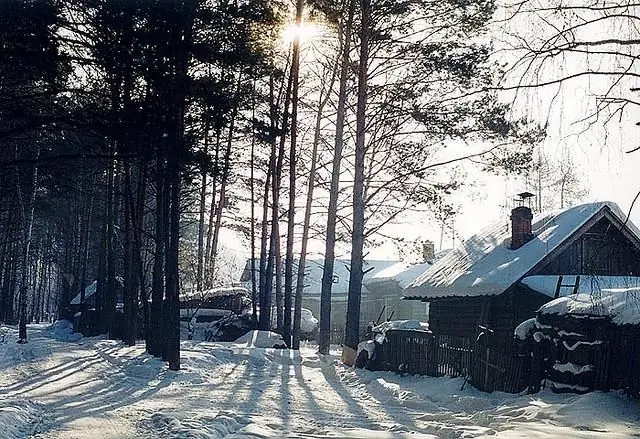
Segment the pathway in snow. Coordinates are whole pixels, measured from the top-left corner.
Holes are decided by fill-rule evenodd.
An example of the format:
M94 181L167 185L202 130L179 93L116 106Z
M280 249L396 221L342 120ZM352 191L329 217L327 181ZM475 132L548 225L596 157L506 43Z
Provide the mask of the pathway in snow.
M334 358L320 360L310 347L298 353L242 347L238 345L182 342L182 370L177 373L167 371L165 364L146 355L142 346L128 348L116 342L94 339L74 340L68 333L35 327L30 329L30 342L24 347L11 342L0 344L0 424L6 428L0 435L4 439L52 439L247 438L266 437L321 438L325 437L432 438L492 437L505 438L629 438L638 431L640 414L637 403L615 394L596 393L584 396L555 395L547 393L532 397L501 394L487 395L467 386L461 391L462 380L410 377L350 369L337 364Z

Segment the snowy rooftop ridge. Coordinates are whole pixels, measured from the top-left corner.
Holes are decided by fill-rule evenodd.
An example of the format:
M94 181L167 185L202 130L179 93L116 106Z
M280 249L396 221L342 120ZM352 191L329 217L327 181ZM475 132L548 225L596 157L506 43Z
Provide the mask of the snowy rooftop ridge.
M409 285L422 273L433 264L425 263L410 265L400 262L378 272L369 278L366 282L367 285L391 281L392 282L397 282L400 287L404 289Z
M504 220L490 225L454 249L425 271L405 289L404 295L408 297L422 297L473 296L500 294L507 288L515 283L547 255L559 246L590 219L604 209L608 209L612 215L622 222L626 221L626 216L614 202L605 201L588 203L549 213L536 214L532 223L533 239L518 249L509 249L511 234L510 228ZM629 221L626 225L636 236L640 236L638 229Z
M243 294L249 296L252 294L247 288L239 286L228 286L226 287L221 287L205 290L201 292L197 291L196 292L180 294L180 300L184 300L197 299L202 300L215 297L220 297L234 295L239 294Z

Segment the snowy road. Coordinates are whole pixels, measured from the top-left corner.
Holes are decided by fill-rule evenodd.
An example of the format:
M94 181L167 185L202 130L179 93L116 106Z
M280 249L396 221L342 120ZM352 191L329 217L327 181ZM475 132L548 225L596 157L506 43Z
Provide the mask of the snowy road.
M142 346L127 348L116 342L96 339L77 340L63 331L35 327L30 329L30 343L23 346L15 344L11 333L8 341L0 346L0 439L38 439L257 438L275 437L306 438L344 437L349 438L606 438L640 437L640 408L637 402L616 394L595 393L582 396L556 395L546 392L533 396L482 393L468 386L460 390L462 382L457 379L410 377L350 369L339 365L333 358L320 360L311 347L298 352L244 348L239 345L184 342L182 346L183 370L177 373L167 371L165 364L146 355Z

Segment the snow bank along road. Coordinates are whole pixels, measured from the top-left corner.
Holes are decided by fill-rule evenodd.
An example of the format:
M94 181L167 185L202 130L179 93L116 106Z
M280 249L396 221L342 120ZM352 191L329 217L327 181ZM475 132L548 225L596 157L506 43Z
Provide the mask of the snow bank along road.
M0 344L0 439L66 439L229 438L435 438L617 438L640 437L640 405L617 393L594 393L582 396L552 394L544 391L538 395L484 394L467 385L461 391L462 381L458 379L415 377L351 369L338 364L335 357L320 359L310 346L298 352L251 348L233 344L184 342L182 346L183 371L169 373L163 363L146 355L142 346L128 348L117 342L95 338L81 339L61 323L51 327L35 326L30 328L30 342L26 345L15 344L15 330L10 329L6 342Z

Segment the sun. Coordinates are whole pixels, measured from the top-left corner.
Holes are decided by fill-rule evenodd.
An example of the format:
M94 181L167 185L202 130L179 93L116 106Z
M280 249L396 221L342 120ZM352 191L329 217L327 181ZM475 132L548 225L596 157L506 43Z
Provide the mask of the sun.
M283 28L281 36L283 41L286 43L290 43L298 39L302 42L308 41L319 34L319 27L313 23L309 22L304 22L299 25L292 23L287 25Z

